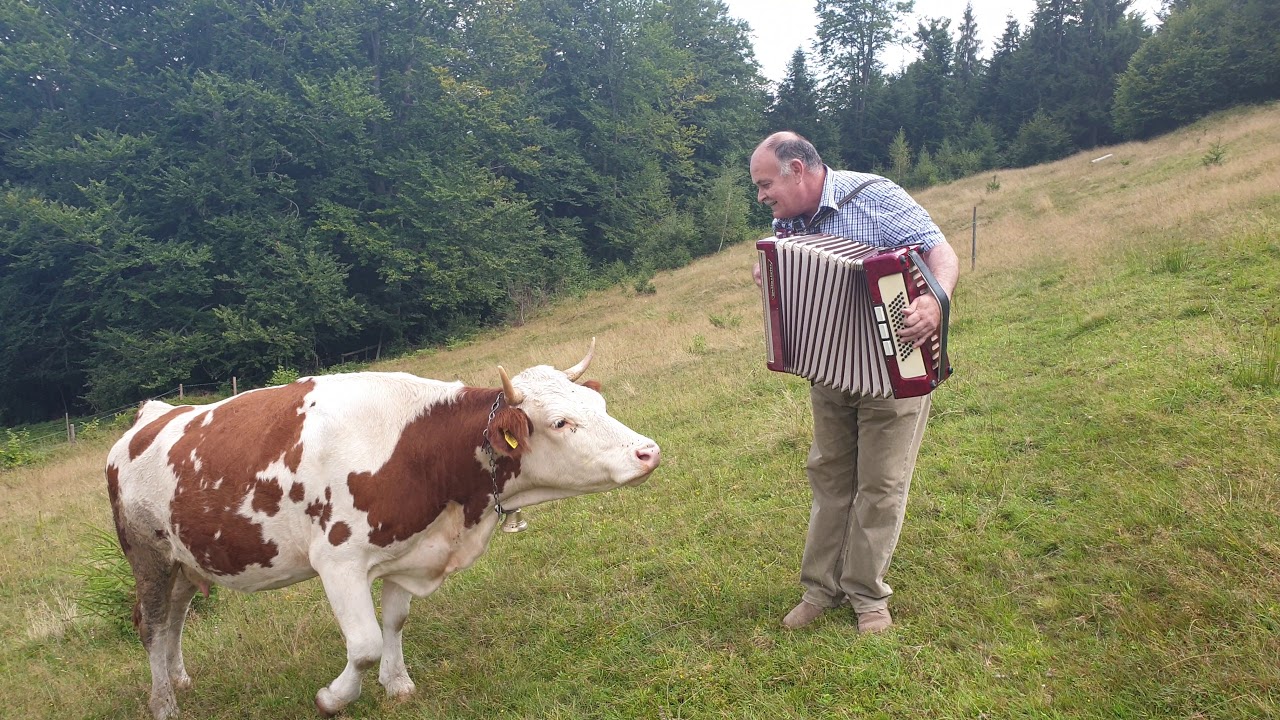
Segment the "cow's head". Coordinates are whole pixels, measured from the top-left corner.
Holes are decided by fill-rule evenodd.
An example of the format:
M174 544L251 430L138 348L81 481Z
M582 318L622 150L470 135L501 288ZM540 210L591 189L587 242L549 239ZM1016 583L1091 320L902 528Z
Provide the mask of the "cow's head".
M598 382L577 383L593 357L595 338L588 353L577 365L562 371L546 365L529 368L510 379L504 369L498 367L509 407L501 409L490 424L489 441L497 452L520 457L520 475L504 488L502 503L516 508L550 500L642 483L660 463L660 449L652 439L642 436L609 415Z

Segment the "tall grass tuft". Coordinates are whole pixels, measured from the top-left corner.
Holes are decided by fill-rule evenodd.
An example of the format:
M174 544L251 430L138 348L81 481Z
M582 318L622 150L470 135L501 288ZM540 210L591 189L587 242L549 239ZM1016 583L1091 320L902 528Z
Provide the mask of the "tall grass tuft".
M1252 344L1246 344L1241 350L1237 368L1232 377L1233 385L1240 388L1255 388L1265 390L1272 390L1280 388L1280 325L1265 328L1257 336Z
M135 584L130 565L124 555L114 532L97 527L91 527L86 531L83 543L88 546L86 560L83 566L71 572L84 582L75 601L85 615L95 617L103 621L120 636L134 635L133 609L136 598ZM198 612L209 611L217 597L217 587L210 587L209 596L196 595L190 608Z
M712 326L721 329L735 329L741 324L742 316L736 313L716 314L709 314L709 321Z
M72 573L84 582L76 602L85 614L101 619L114 631L121 636L127 636L133 633L132 612L136 596L132 571L115 535L111 532L98 527L91 527L86 533L85 544L89 547L85 564Z
M1172 274L1178 274L1187 270L1190 265L1190 254L1186 248L1182 247L1173 247L1163 251L1158 258L1156 267L1157 271Z

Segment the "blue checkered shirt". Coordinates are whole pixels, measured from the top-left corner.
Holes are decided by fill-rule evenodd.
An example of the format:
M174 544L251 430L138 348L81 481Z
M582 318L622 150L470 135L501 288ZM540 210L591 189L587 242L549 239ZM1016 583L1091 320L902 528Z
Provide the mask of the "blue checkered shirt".
M810 233L827 233L841 236L869 245L880 247L896 247L908 244L919 244L923 253L945 240L944 235L925 210L902 188L891 181L882 179L865 187L856 197L818 222L816 227L810 227L811 218L774 219L773 226L778 237ZM828 166L818 212L828 207L835 208L840 199L862 183L880 177L872 174L847 171L833 171Z

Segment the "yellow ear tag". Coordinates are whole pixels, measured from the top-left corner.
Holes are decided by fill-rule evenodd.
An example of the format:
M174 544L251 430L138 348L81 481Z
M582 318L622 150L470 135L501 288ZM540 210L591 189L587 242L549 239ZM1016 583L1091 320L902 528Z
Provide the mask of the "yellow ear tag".
M518 443L515 437L508 431L504 429L503 434L505 439L508 445L513 449L517 447Z

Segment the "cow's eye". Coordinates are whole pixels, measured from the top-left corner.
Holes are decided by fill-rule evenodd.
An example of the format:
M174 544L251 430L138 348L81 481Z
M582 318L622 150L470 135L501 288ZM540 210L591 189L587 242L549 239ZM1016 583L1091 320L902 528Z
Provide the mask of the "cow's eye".
M567 420L563 419L558 419L553 422L553 427L556 429L562 429L568 424Z

